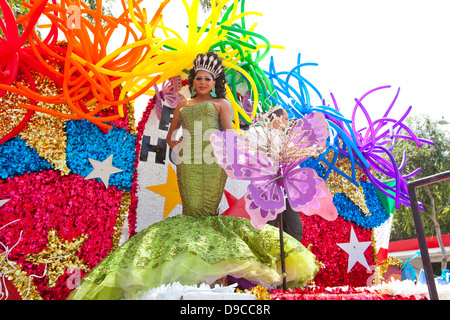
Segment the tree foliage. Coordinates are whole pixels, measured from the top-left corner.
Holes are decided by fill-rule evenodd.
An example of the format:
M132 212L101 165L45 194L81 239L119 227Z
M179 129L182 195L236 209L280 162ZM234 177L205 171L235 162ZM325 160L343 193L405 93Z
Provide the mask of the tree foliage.
M436 121L432 121L428 115L422 115L408 119L407 124L418 137L432 141L435 145L423 144L420 149L413 141L405 140L399 141L392 152L397 162L401 163L403 156L405 150L407 155L405 167L402 172L409 173L413 171L417 168L421 168L421 172L409 179L414 180L450 170L450 135ZM450 233L450 179L424 187L420 187L416 189L418 199L423 205L422 218L426 236L436 235L436 224L433 220L432 214L434 209L436 216L436 220L440 228L442 234ZM416 238L416 234L411 209L402 205L395 213L391 237L391 241Z
M111 9L114 4L117 1L115 0L105 0L103 1L102 2L102 14L112 16L112 11ZM88 5L90 9L95 10L97 9L97 1L95 0L84 0L84 2ZM86 18L92 22L94 22L94 20L92 16L90 15L86 15Z
M199 4L202 9L204 13L207 13L211 11L211 0L200 0L199 3ZM229 8L225 5L222 9L222 14ZM217 0L215 1L218 2Z
M17 19L19 15L23 15L27 13L29 11L26 7L22 5L22 0L8 0L8 3L16 19ZM19 35L22 34L23 30L23 26L19 24L18 27L19 31ZM3 20L4 18L3 11L0 9L1 14L0 15L1 19ZM4 37L4 33L0 28L0 36Z

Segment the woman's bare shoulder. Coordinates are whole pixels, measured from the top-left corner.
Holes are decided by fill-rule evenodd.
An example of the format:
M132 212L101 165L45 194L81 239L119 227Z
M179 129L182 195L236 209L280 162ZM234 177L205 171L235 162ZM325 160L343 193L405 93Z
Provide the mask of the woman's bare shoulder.
M180 110L180 109L188 104L189 100L187 100L187 99L183 97L178 103L176 107L176 109Z
M221 108L224 107L231 107L231 103L226 99L218 98L220 99L215 99L214 102L215 105L221 107Z

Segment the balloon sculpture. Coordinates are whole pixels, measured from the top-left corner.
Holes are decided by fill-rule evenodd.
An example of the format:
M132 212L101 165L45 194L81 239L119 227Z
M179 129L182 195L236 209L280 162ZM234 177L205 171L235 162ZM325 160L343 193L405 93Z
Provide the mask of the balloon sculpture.
M324 175L325 180L331 171L335 171L353 183L358 185L355 171L357 166L362 168L369 179L378 190L387 196L395 199L396 209L400 204L409 205L409 198L406 183L406 179L418 173L420 169L406 175L400 174L404 167L406 159L406 151L402 163L399 167L391 152L399 138L413 140L420 148L422 143L432 144L433 142L418 138L403 122L411 110L411 106L399 120L388 117L399 94L399 89L395 97L382 118L373 121L362 102L367 96L379 90L389 88L390 86L379 87L369 91L360 98L355 100L356 104L353 110L351 119L347 119L339 112L339 107L333 94L331 93L334 108L324 105L312 106L308 86L322 99L320 92L307 80L300 73L301 67L317 65L312 63L300 63L300 53L298 59L298 65L288 72L276 72L272 58L269 70L266 74L274 84L279 98L270 97L275 103L283 106L292 116L301 118L310 113L321 112L326 115L330 130L330 136L327 142L328 148L314 161L318 163L322 162L328 167ZM358 130L356 126L356 114L358 110L362 111L369 125L368 128ZM345 172L335 165L339 156L350 160L351 166L351 172ZM382 182L372 174L374 170L396 181L395 185L390 186ZM406 131L410 136L399 134L402 130ZM297 90L292 82L296 80L299 89Z
M227 98L232 102L235 119L234 126L239 131L240 124L250 124L257 113L266 111L273 104L282 105L292 117L301 118L311 113L320 112L326 116L330 132L326 150L316 158L316 163L324 163L327 167L324 179L334 170L357 186L356 167L361 167L377 189L387 196L395 198L397 207L400 203L408 204L406 179L419 171L404 176L400 173L404 163L399 168L390 152L400 138L414 140L420 148L421 142L432 143L417 138L403 122L409 111L398 121L387 117L396 99L395 98L384 117L373 122L361 101L370 94L385 87L375 88L357 99L352 118L347 120L341 113L332 93L334 108L324 105L312 106L308 86L323 101L320 92L300 72L303 67L317 65L313 63L301 63L299 53L297 65L288 72L276 72L272 57L268 71L262 71L257 64L268 55L271 45L268 39L254 32L256 24L246 29L245 18L248 14L262 15L258 12L244 12L245 1L229 1L212 2L211 13L201 27L198 26L199 1L193 1L191 5L182 0L189 20L187 41L183 40L177 32L162 23L162 13L169 0L162 2L149 23L146 10L140 8L142 0L122 1L123 12L117 19L101 13L102 1L98 2L96 10L92 10L85 3L68 0L57 1L39 0L24 4L31 10L16 20L5 0L0 1L5 20L1 25L4 36L1 42L2 62L0 92L1 97L7 92L22 96L30 100L18 104L26 113L21 121L0 139L0 144L20 133L36 111L65 119L87 119L105 132L113 127L108 123L124 116L124 104L133 100L145 93L156 95L159 101L169 97L167 83L170 79L177 89L175 77L190 67L194 58L198 53L215 50L223 57L229 83ZM37 93L35 81L32 72L37 72L53 81L57 87L52 95ZM41 14L51 21L49 33L44 40L39 39L34 28ZM119 26L124 27L125 35L122 46L108 54L107 47ZM355 124L355 115L358 110L362 110L370 125L365 131L357 131ZM394 186L389 186L376 179L371 170L375 170L397 181ZM335 165L339 157L348 158L351 164L351 173L343 171ZM118 106L116 114L102 116L101 110L111 106ZM236 86L243 82L248 89L242 98ZM26 28L20 37L17 26L19 22ZM181 97L173 92L172 108ZM23 74L27 83L15 80L19 74ZM230 4L221 20L220 15L225 4ZM156 31L163 31L165 38L155 37ZM58 41L59 32L64 34L65 42ZM398 134L404 128L411 136L405 136ZM86 13L93 17L94 24L85 18ZM64 67L57 69L51 61L57 62ZM393 143L386 149L387 137ZM164 83L160 92L157 85ZM114 89L119 89L118 96L114 94ZM298 89L293 85L296 80Z

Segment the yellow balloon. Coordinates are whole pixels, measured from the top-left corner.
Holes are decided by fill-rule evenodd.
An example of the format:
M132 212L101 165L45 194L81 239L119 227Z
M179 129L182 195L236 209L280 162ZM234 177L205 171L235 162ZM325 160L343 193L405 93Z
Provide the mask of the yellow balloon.
M256 114L257 109L258 105L258 101L257 88L255 83L251 76L243 69L238 66L234 64L229 63L225 61L223 61L224 66L226 66L239 72L248 80L254 93L254 97L253 108L251 116L253 119ZM239 105L238 112L243 115L246 120L251 122L244 110Z

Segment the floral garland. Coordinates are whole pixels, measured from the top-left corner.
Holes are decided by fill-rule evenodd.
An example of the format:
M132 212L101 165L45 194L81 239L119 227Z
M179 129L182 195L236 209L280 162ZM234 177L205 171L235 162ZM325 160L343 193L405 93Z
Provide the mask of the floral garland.
M367 216L361 211L361 209L352 202L342 193L336 194L333 202L338 209L339 214L348 220L366 229L371 229L379 226L390 217L382 205L375 188L370 182L360 180L359 182L364 191L365 201L371 215Z
M92 170L92 166L89 161L89 158L100 161L104 161L109 155L113 154L113 165L124 171L110 176L109 184L128 191L131 189L132 183L134 155L135 137L127 132L123 129L114 127L108 134L104 134L99 128L90 122L85 120L78 120L76 121L68 121L66 124L66 134L68 139L66 148L67 158L67 165L73 173L86 177Z
M18 175L21 175L26 173L37 172L53 168L49 161L40 157L35 149L29 148L26 144L25 140L19 137L15 137L0 145L0 178L4 179Z
M145 126L148 121L151 112L155 106L155 98L150 98L148 104L146 108L137 127L137 133L135 147L135 156L133 178L134 183L131 187L131 200L128 217L129 233L130 238L136 234L137 212L138 200L137 195L138 184L137 186L138 172L137 167L138 167L141 149L141 141Z
M370 279L372 273L359 263L355 264L348 274L347 271L348 255L336 245L339 243L348 243L351 229L353 228L357 236L359 241L371 241L371 230L366 229L346 220L341 215L334 221L330 222L315 216L308 216L301 214L303 226L303 234L302 243L310 248L317 258L324 266L315 277L314 282L319 285L335 287L334 286L350 285L353 286L366 286ZM364 255L369 266L376 265L375 257L371 245L365 250Z

